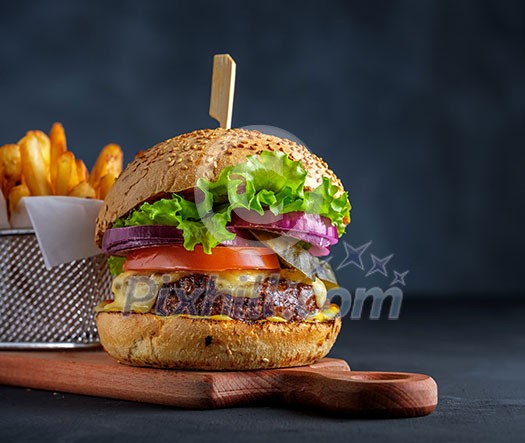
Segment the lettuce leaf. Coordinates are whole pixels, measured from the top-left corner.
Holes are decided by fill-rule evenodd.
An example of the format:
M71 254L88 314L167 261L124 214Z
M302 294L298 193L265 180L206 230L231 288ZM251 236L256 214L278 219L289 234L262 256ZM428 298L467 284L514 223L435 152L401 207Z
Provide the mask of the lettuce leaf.
M211 253L211 249L223 241L233 239L236 235L225 229L231 218L232 210L239 208L255 211L263 216L265 210L269 210L275 215L283 214L296 211L317 214L329 218L337 227L340 237L345 231L345 221L349 220L350 205L347 192L337 197L338 187L332 184L328 178L323 178L322 184L312 191L304 191L307 173L301 163L288 158L287 154L279 151L264 151L258 156L249 156L244 163L223 169L216 181L212 181L202 178L198 180L197 187L202 193L195 203L175 194L169 199L162 199L153 203L144 203L137 209L124 218L117 220L114 227L158 224L175 226L183 231L184 247L188 250L194 250L195 245L202 244L205 253Z
M203 179L198 180L197 186L204 194L204 199L199 204L199 211L206 213L214 207L214 203L228 201L231 209L242 208L255 211L262 215L267 208L275 215L298 211L321 215L330 219L337 227L339 236L344 234L346 221L350 220L350 203L346 192L336 197L338 187L332 184L328 178L324 177L322 183L314 191L303 191L307 173L300 162L292 161L285 153L278 151L263 151L259 157L255 156L248 157L246 162L223 170L215 182Z
M301 209L304 196L304 185L307 174L300 162L291 161L285 153L277 151L263 151L259 157L253 156L248 157L247 161L232 168L230 177L242 179L242 186L229 186L229 201L234 206L257 211L258 213L263 214L266 207L275 215Z
M218 212L202 218L198 211L195 203L187 200L174 193L171 199L161 199L153 203L144 203L126 217L118 220L113 227L119 227L153 225L165 225L174 226L183 231L184 245L185 249L193 251L196 245L201 244L207 254L211 254L211 249L223 241L233 239L236 235L226 230L226 224L230 221L229 213L226 217L223 212Z
M125 257L113 256L109 256L107 260L109 271L113 276L120 275L123 271L123 266L126 258Z
M338 187L332 184L328 178L324 177L322 183L314 190L306 193L304 212L313 214L317 214L329 218L338 230L339 237L343 235L345 231L345 221L350 221L350 212L351 206L348 197L348 193L346 192L337 197L335 195L338 191Z

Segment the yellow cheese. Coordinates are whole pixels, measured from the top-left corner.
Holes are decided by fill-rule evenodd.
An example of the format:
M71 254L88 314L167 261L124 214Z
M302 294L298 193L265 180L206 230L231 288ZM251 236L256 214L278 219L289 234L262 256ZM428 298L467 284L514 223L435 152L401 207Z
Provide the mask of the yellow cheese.
M150 311L156 300L158 292L160 288L158 281L155 277L133 272L127 272L121 274L114 279L112 287L112 291L114 296L114 301L103 306L104 311L110 311L132 312L145 313Z
M219 292L229 294L235 297L243 297L256 298L260 295L255 290L257 285L272 275L271 271L249 270L229 270L231 271L216 272L216 286ZM278 276L278 272L274 274Z
M176 314L178 315L173 315L169 317L179 317L195 319L204 319L222 321L230 321L234 319L230 317L225 315L200 316L185 314Z
M263 320L259 320L260 321L264 321L264 320L274 322L286 322L286 320L284 318L276 316L269 316L271 317L267 317Z
M304 321L311 322L319 322L328 321L333 319L339 316L340 312L339 307L332 303L329 307L307 317Z
M325 284L318 278L316 278L316 279L312 284L313 291L315 296L317 307L321 309L323 308L326 302L327 296L327 290Z
M109 303L102 304L97 307L97 311L116 312L132 312L143 313L150 312L154 307L160 288L165 284L176 281L185 275L193 274L190 272L175 272L160 274L148 274L131 271L119 274L113 281L112 289L114 300ZM258 297L259 293L254 290L260 282L272 275L270 271L248 270L232 270L210 274L216 277L216 286L219 292L226 293L236 297ZM321 309L325 306L327 294L326 285L319 279L312 281L296 270L290 269L283 269L280 274L280 278L312 285L317 307ZM323 321L319 319L326 317L321 312L314 315L310 321ZM268 321L286 321L279 317L269 317ZM212 316L219 320L227 320L231 317L223 316Z
M331 305L330 307L311 315L304 320L306 322L320 322L332 320L339 315L339 309L337 305ZM225 315L200 316L185 314L178 314L170 316L175 318L178 317L205 320L203 319L221 321L231 321L235 319ZM115 307L114 303L101 302L96 308L96 312L118 312L122 310ZM287 320L281 317L276 316L273 316L262 319L256 321L258 322L262 322L266 321L278 323L287 322ZM140 311L133 311L138 313Z

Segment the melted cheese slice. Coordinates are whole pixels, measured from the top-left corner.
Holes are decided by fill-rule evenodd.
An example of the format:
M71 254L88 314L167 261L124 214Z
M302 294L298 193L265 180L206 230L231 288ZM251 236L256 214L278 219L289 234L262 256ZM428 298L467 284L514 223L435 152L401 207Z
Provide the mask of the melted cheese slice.
M103 311L108 312L130 312L143 313L150 312L154 307L160 288L165 284L179 280L182 276L192 274L192 272L176 272L160 274L147 274L131 271L119 274L114 280L112 286L114 301L101 303L97 308L97 312ZM216 286L218 290L236 297L258 297L259 293L255 289L258 283L272 275L269 271L260 271L232 270L213 274L216 278ZM312 285L318 309L323 309L326 303L327 291L323 282L318 279L311 281L298 271L286 269L281 271L280 275L276 273L275 277ZM326 316L314 317L322 314L324 310L313 316L311 321L321 321ZM281 317L269 317L268 321L286 321ZM218 320L232 320L226 316L211 316L215 317L227 317L225 318L212 318Z

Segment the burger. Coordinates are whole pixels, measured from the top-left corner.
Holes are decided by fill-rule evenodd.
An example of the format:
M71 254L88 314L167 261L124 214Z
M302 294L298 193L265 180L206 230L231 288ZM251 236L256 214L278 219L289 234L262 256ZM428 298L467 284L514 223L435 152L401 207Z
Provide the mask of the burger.
M338 284L326 257L350 221L350 202L341 182L324 161L293 141L251 130L220 129L199 130L170 139L138 154L116 181L106 198L97 219L96 242L109 257L110 270L115 276L112 285L113 297L97 306L97 325L101 343L110 355L124 364L165 368L212 370L247 370L308 365L325 356L333 346L341 326L339 308L328 299L327 292Z

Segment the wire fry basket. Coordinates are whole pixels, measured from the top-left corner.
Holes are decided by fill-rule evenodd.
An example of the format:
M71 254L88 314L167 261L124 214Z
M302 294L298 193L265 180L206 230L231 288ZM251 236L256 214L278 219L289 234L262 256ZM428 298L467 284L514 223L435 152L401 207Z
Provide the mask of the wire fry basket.
M49 270L45 266L34 231L29 229L19 230L0 230L0 349L43 349L82 348L99 346L94 307L111 293L111 277L108 270L106 257L101 255L64 264Z

